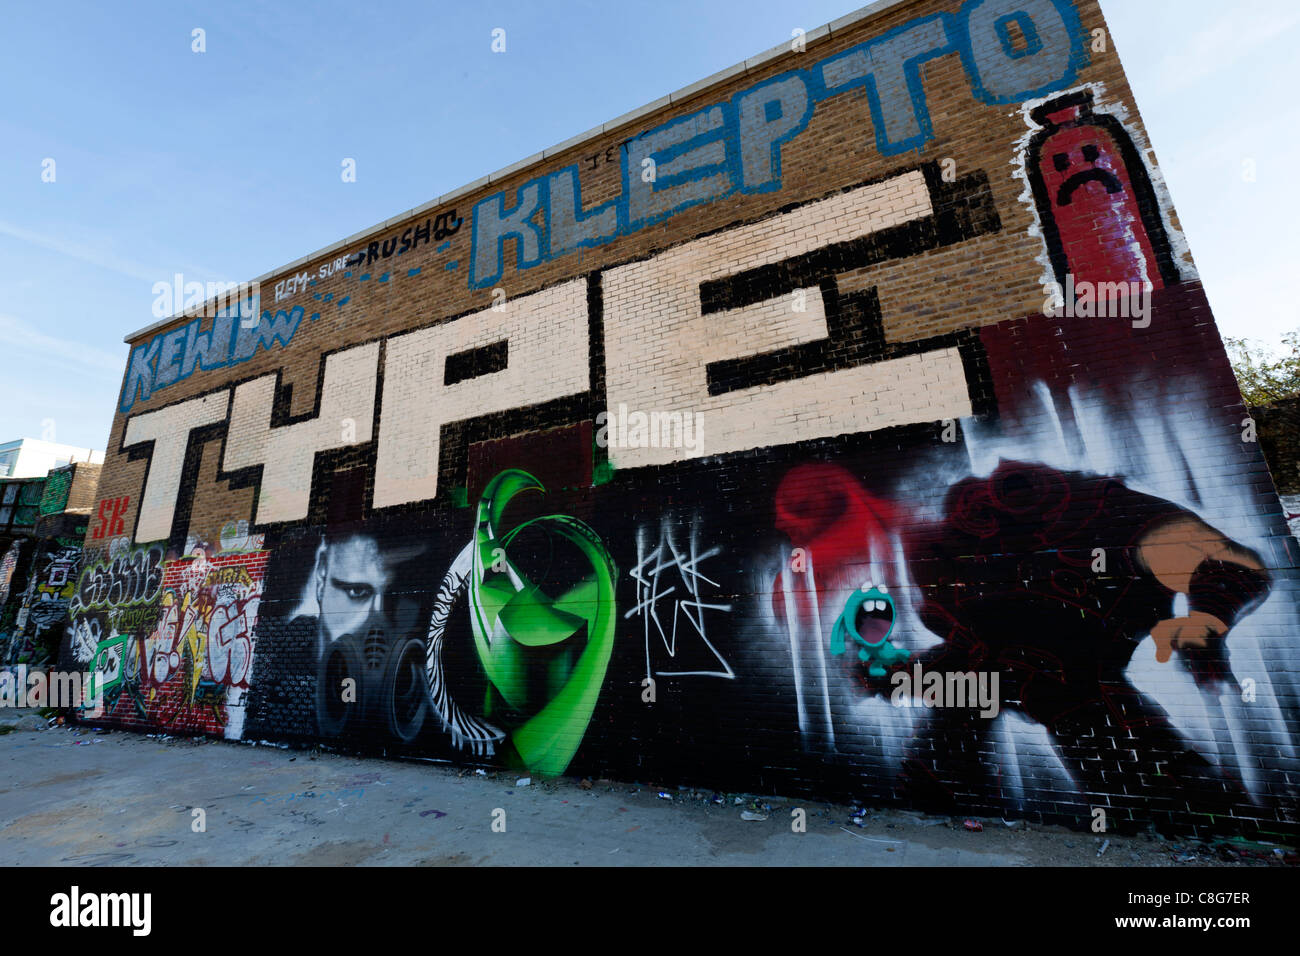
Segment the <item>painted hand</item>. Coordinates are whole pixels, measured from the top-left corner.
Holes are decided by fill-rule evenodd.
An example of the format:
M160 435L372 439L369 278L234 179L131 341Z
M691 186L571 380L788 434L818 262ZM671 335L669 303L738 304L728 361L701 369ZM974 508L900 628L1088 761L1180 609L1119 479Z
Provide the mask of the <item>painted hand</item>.
M1205 648L1213 639L1225 637L1228 627L1215 617L1203 612L1195 611L1185 617L1166 619L1152 628L1151 635L1157 646L1156 659L1160 664L1169 662L1173 651L1191 648Z

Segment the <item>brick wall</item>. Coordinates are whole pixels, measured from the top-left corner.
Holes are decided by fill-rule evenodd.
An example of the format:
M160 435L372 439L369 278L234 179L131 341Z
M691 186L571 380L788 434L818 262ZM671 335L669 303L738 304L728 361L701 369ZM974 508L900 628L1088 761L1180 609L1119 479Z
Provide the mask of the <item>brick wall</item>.
M1101 10L1091 0L921 0L883 6L744 66L266 279L257 306L191 314L135 335L92 519L65 652L69 663L103 671L110 724L497 762L527 770L830 796L1091 825L1101 809L1112 827L1161 826L1272 833L1295 830L1296 550L1257 444L1243 440L1244 408Z
M72 465L72 478L64 510L70 512L90 512L96 500L99 479L103 466L95 463L79 462Z

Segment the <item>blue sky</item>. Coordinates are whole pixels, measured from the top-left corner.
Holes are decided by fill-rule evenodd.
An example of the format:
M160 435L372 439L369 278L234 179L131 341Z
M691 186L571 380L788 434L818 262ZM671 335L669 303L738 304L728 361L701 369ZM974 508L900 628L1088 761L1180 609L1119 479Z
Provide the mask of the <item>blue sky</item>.
M248 280L788 39L793 28L812 29L855 8L842 0L657 0L654 4L581 0L514 2L197 2L139 0L126 5L95 2L9 5L0 39L0 88L8 90L0 120L0 339L5 357L0 383L0 439L47 436L74 445L104 448L127 354L122 335L152 322L153 283L178 273L197 281ZM1101 0L1223 332L1273 343L1300 323L1296 300L1284 291L1294 269L1300 190L1289 175L1300 156L1300 68L1300 6L1292 0ZM357 160L356 183L339 178L344 156ZM495 27L507 30L505 55L490 52ZM206 30L206 53L191 52L191 30ZM42 160L55 159L55 183L41 182ZM1242 177L1247 159L1255 161L1256 181Z

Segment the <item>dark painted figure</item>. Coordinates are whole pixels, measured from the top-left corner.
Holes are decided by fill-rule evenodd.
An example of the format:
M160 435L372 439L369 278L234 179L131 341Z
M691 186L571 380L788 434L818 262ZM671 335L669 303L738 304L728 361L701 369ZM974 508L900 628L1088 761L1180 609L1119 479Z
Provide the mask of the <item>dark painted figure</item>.
M1148 635L1155 639L1157 661L1168 665L1175 654L1205 693L1215 695L1232 688L1224 641L1231 628L1269 594L1270 577L1257 557L1176 504L1128 489L1118 478L1057 470L1038 464L1004 462L987 478L967 478L948 492L943 521L914 532L908 548L910 573L924 596L918 611L926 627L944 640L902 667L942 672L994 671L999 675L1001 704L1044 726L1065 766L1082 791L1126 821L1138 810L1158 822L1171 810L1227 812L1247 799L1232 773L1214 767L1177 732L1163 709L1131 684L1124 673L1139 643ZM918 803L949 810L988 781L991 721L973 710L935 709L914 741L901 778L904 794ZM862 679L883 692L889 683L862 673ZM1175 596L1187 595L1186 613L1175 613Z

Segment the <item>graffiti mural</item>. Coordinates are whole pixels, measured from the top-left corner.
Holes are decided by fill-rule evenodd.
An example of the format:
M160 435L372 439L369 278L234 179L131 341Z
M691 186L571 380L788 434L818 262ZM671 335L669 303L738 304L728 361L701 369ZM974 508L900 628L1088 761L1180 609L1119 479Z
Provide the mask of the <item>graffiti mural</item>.
M73 603L73 611L83 614L97 611L122 614L133 608L153 605L162 588L164 550L159 546L132 549L123 542L111 551L111 557L88 564L80 575Z
M1180 278L1149 172L1126 129L1115 116L1095 110L1095 91L1086 89L1054 98L1030 111L1031 121L1039 127L1028 143L1025 165L1056 280L1063 286L1095 289L1099 285L1119 284L1158 289Z
M507 509L522 496L543 498L546 488L525 470L509 469L498 473L480 493L468 542L455 553L447 551L445 535L432 528L399 536L382 523L329 530L319 540L293 616L276 627L267 621L259 631L265 639L258 665L276 676L254 705L254 725L283 733L287 715L298 719L299 686L311 686L312 710L299 732L332 740L378 736L400 746L431 743L471 756L494 757L539 773L563 773L580 744L602 686L614 644L616 568L595 530L573 516L549 512L507 522ZM442 560L449 569L438 583L430 573Z
M703 563L717 556L721 549L716 547L705 550L700 547L698 521L685 521L687 537L678 548L679 522L666 515L661 521L652 549L647 527L637 529L637 563L628 573L636 588L636 603L623 617L640 617L644 628L647 682L659 675L675 677L694 675L735 679L735 673L708 638L705 612L731 612L732 604L703 601L704 587L718 587L701 569ZM706 648L709 656L704 670L683 670L683 661L691 650L686 646L693 638ZM670 670L658 670L652 664L652 652L655 657L665 653L672 662ZM679 622L684 622L681 630L682 658L678 658Z
M197 543L185 556L165 561L163 548L119 549L115 556L86 569L74 598L69 640L74 659L89 671L100 671L108 718L178 731L202 731L238 737L253 658L253 637L261 596L266 554L257 549L260 537L228 552Z
M27 660L42 663L57 658L58 649L69 614L69 608L75 592L81 565L81 549L74 547L59 547L55 541L39 549L35 559L34 571L24 595L21 613L24 617L22 632Z
M93 481L95 466L78 465L52 470L44 481L24 484L19 503L31 498L34 505L30 537L4 538L0 564L0 663L28 665L36 669L57 662L65 635L71 602L79 579L87 515L80 511L66 511L75 484L84 487L87 467Z
M552 776L563 771L577 750L599 694L613 648L615 617L614 586L618 574L598 535L584 523L567 515L543 515L504 529L501 520L510 499L525 491L545 492L541 484L526 472L511 469L494 477L478 504L474 538L455 560L449 578L459 578L469 604L475 649L492 688L484 714L490 720L496 711L516 715L508 740L524 766ZM580 554L584 566L570 585L558 594L548 594L506 553L517 538L539 533L549 544L566 544ZM441 722L452 727L456 715L436 706L443 699L451 710L455 705L440 692L445 685L440 653L446 612L436 607L431 617L428 656L429 685ZM559 561L535 576L551 588L565 576Z
M917 545L913 575L927 596L918 611L924 625L944 642L922 655L925 670L967 670L977 665L998 670L1003 702L1046 729L1056 752L1080 790L1102 792L1105 775L1119 762L1131 796L1140 792L1153 801L1183 792L1199 806L1203 793L1214 793L1205 810L1224 813L1245 796L1231 766L1217 768L1180 735L1166 713L1129 681L1126 673L1142 640L1150 638L1156 663L1169 666L1174 654L1206 699L1213 701L1233 687L1226 640L1233 627L1268 595L1270 578L1255 553L1232 541L1190 511L1164 499L1135 491L1113 476L1066 472L1038 464L1004 461L987 477L967 478L948 491L944 521ZM950 740L970 734L982 750L987 730L957 709L926 726L908 771L944 788L942 761L956 755ZM964 587L957 584L975 566L986 584ZM1222 787L1192 786L1197 775L1214 778ZM1040 555L1038 567L1027 566L1025 555ZM1005 627L1015 619L1014 637Z
M11 542L0 561L0 606L4 605L8 599L12 580L18 565L22 541L17 539Z
M28 543L27 539L18 538L11 541L0 559L0 664L18 664L18 658L29 652L26 644L16 633L20 628L18 624L21 602L20 594L13 593L16 586L21 593L23 582L20 570L24 548Z
M111 724L505 766L542 776L566 773L844 799L1089 826L1100 811L1114 828L1294 833L1300 825L1296 598L1300 555L1252 432L1191 255L1116 56L1090 56L1087 39L1105 24L1094 0L914 0L836 31L827 51L776 58L729 93L672 104L645 125L591 137L577 163L540 162L504 188L494 179L454 210L427 211L278 277L276 314L243 331L217 315L136 335L85 558L67 599L66 655L101 674Z

